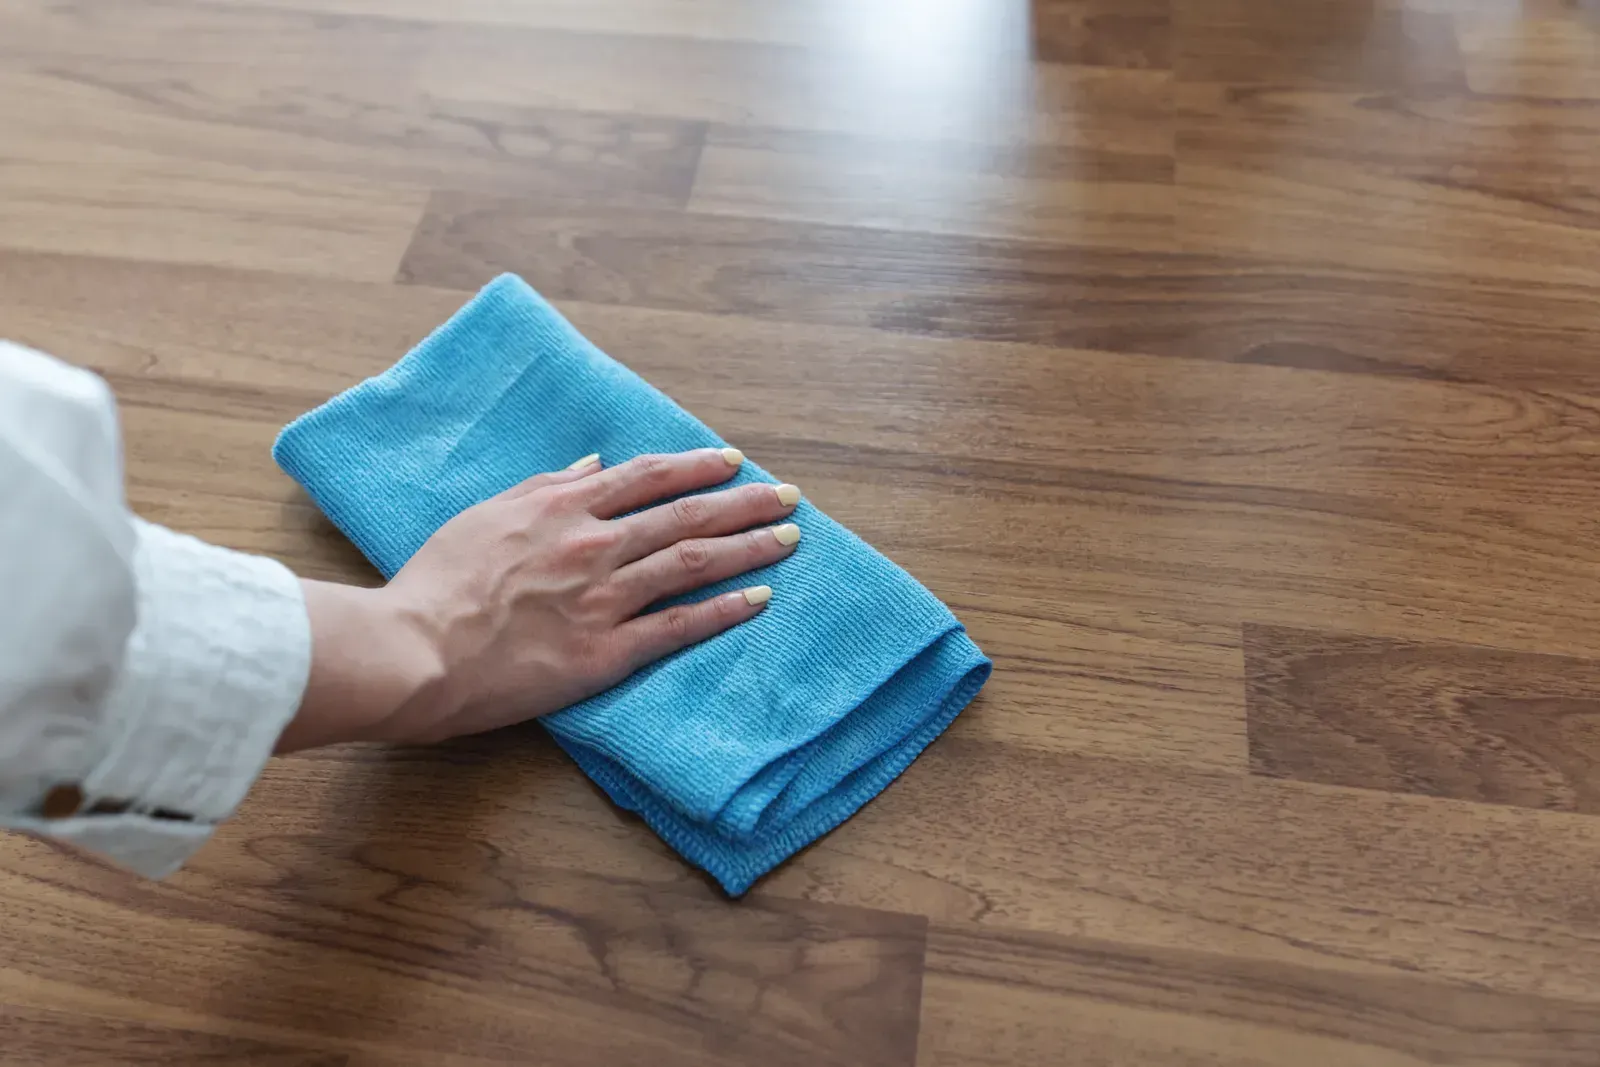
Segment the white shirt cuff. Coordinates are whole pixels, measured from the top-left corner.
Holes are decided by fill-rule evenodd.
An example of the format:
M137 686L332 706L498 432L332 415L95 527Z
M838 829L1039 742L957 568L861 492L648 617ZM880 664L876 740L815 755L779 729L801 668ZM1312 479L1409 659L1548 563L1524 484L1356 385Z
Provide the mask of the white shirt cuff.
M311 662L310 626L299 580L277 561L239 553L136 519L137 544L134 559L138 617L120 671L107 696L103 756L82 783L86 811L97 802L126 806L122 814L88 814L47 824L52 838L82 841L120 864L154 877L170 873L207 839L211 827L234 812L260 773L303 697Z

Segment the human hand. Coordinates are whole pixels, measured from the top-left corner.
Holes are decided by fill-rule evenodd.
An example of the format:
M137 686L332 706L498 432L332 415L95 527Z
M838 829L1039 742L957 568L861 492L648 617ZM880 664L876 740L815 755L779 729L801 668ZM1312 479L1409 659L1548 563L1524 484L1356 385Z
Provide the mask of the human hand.
M605 470L595 456L563 472L536 476L458 515L436 532L384 589L372 590L306 581L314 644L312 676L300 713L279 741L279 752L352 739L428 742L487 730L553 712L610 687L641 667L759 614L772 592L764 585L646 614L652 604L781 560L793 552L800 530L792 524L767 526L791 514L800 497L796 487L758 484L680 497L730 480L744 461L738 450L706 449L672 455L642 457Z

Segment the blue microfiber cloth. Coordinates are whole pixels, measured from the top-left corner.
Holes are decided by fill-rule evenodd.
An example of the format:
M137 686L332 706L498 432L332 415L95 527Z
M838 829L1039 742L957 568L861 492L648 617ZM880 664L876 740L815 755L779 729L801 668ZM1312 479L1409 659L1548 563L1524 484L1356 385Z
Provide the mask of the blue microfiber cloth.
M738 896L773 867L844 821L900 774L979 691L992 666L948 609L914 579L829 517L803 501L793 517L805 533L796 555L762 571L708 588L694 598L761 583L773 585L776 596L756 619L648 667L612 689L541 720L557 741L615 802L638 813L676 850ZM455 514L537 473L561 469L580 455L598 451L609 466L641 454L725 446L719 436L624 366L601 352L519 278L504 274L389 370L348 390L283 429L274 457L386 577L392 576L435 530ZM777 480L749 461L730 485Z

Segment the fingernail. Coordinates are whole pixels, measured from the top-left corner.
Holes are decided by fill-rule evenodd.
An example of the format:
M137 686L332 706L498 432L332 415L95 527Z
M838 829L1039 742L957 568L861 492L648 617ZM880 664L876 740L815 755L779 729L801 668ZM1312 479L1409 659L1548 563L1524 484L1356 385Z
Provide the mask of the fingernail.
M786 483L776 486L776 494L780 504L786 507L792 507L798 504L801 498L801 491L796 485Z
M775 537L781 545L791 546L797 543L801 537L801 531L798 525L790 523L777 526L772 528Z
M568 470L577 470L585 468L598 462L600 458L599 453L592 453L576 461L569 465Z
M752 606L758 606L764 604L770 600L773 594L771 587L763 585L744 589L743 595L747 603Z
M740 449L729 447L721 450L721 453L725 461L731 466L740 466L744 461L745 457Z

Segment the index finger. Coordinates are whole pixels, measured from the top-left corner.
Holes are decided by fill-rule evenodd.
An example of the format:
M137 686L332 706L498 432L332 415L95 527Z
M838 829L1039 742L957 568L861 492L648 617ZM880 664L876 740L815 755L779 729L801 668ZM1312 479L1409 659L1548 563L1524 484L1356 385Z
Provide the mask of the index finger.
M736 474L744 461L743 453L734 448L708 448L673 454L641 456L583 479L575 494L596 518L608 519L636 510L663 499L726 482Z

